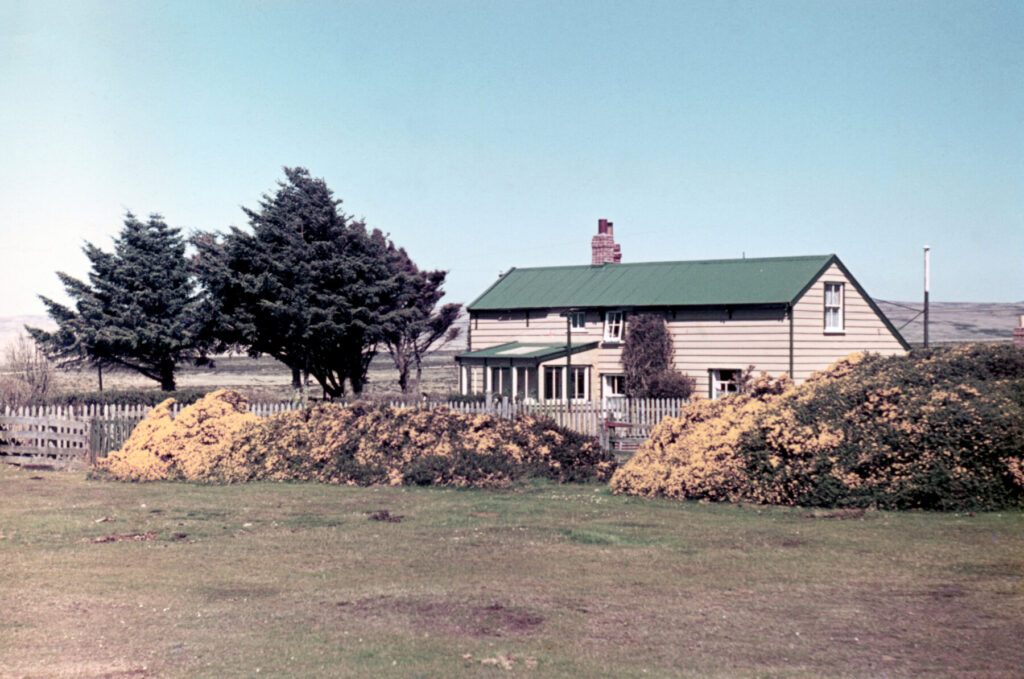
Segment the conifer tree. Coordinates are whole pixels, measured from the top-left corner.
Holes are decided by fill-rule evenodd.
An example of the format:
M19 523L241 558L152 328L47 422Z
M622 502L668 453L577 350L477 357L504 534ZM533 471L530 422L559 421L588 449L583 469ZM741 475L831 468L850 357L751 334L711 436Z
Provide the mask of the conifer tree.
M273 195L264 194L257 210L243 208L249 219L249 232L234 226L222 241L209 234L200 234L194 241L198 248L197 269L207 293L206 301L222 344L246 347L251 355L269 354L291 368L294 387L301 387L303 374L312 375L331 398L345 394L346 384L358 395L363 389L370 364L387 325L395 320L414 277L392 264L397 249L379 230L368 231L365 225L340 211L340 204L322 178L312 178L307 169L284 168L286 178Z
M61 272L57 273L75 306L71 308L41 296L49 315L59 325L54 333L31 327L26 329L48 356L62 362L85 361L97 366L115 366L135 371L159 382L163 390L174 391L176 365L186 361L202 364L207 362L202 320L199 314L195 287L185 255L185 242L178 229L169 227L160 215L154 214L144 223L128 212L111 254L87 242L83 249L92 266L87 283Z
M392 266L408 276L397 310L386 325L382 337L382 342L392 359L399 374L398 383L403 393L410 393L414 385L422 381L422 361L435 347L456 339L461 331L453 326L461 312L462 304L448 303L437 310L436 306L444 294L442 288L446 275L445 271L421 271L408 256L404 249L396 249L392 255ZM415 382L410 381L410 374L415 368Z

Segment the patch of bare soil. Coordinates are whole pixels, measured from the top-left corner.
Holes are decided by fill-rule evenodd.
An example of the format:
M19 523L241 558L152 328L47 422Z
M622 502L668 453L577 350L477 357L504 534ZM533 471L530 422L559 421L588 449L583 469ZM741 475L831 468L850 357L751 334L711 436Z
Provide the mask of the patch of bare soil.
M426 601L385 597L379 597L352 602L338 602L337 606L357 615L363 620L376 617L389 618L397 615L410 625L428 631L454 636L463 636L475 638L517 636L531 633L544 623L544 617L524 609L499 603L483 605L446 601Z
M369 517L372 520L391 523L398 523L402 521L404 517L403 515L392 515L386 508L378 511L371 513Z
M142 533L132 533L110 534L93 538L84 538L80 542L93 543L133 542L149 541L155 540L158 534L156 531L149 531Z

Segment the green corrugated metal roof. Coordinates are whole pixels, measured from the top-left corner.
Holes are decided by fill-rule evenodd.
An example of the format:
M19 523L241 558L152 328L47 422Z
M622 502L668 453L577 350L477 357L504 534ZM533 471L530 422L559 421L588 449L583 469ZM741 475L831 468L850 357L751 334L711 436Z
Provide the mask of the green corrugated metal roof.
M532 343L510 342L485 349L460 354L457 359L532 359L549 360L566 355L566 343ZM599 342L594 341L585 343L575 343L571 346L573 354L598 347Z
M523 309L585 307L589 308L766 304L794 302L814 279L834 260L839 261L833 254L812 256L615 264L512 269L469 306L470 311Z

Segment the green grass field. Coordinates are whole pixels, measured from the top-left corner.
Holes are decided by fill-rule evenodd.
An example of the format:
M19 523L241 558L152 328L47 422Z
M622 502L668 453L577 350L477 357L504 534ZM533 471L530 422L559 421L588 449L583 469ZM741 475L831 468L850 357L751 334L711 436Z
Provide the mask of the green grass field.
M538 485L507 491L335 487L299 484L218 487L170 483L134 484L88 481L83 474L0 469L0 677L376 677L1021 677L1024 660L1024 515L835 512L638 500L610 495L604 487ZM382 509L401 521L374 520Z

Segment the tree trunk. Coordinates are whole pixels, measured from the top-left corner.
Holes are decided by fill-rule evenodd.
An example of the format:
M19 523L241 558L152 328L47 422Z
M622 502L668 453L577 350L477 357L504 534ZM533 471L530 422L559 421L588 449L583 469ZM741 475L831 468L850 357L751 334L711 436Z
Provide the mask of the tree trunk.
M175 366L172 361L162 361L159 367L160 373L161 390L166 391L175 391L176 385L175 386L174 370Z
M422 359L417 356L415 360L416 366L416 384L418 388L422 390Z
M103 391L103 380L102 365L98 363L97 367L98 375L98 390L101 394Z
M410 366L408 360L403 357L400 361L396 359L396 365L399 374L398 379L398 383L403 394L410 394L411 386L409 379Z
M303 385L301 377L301 372L300 368L296 366L291 366L292 379L292 383L291 385L294 390L302 390Z

